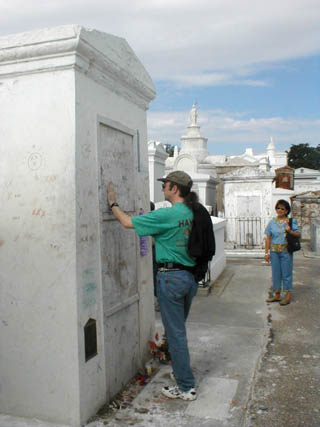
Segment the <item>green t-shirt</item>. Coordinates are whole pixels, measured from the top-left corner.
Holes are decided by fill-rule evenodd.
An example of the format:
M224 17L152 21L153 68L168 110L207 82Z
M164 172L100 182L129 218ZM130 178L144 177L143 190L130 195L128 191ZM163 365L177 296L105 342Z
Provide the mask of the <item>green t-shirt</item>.
M193 219L193 212L183 203L178 202L169 208L161 208L157 210L147 213L149 214L132 217L132 223L136 232L140 237L149 235L153 236L155 240L156 258L157 263L172 262L188 266L194 266L195 262L187 255L187 245Z

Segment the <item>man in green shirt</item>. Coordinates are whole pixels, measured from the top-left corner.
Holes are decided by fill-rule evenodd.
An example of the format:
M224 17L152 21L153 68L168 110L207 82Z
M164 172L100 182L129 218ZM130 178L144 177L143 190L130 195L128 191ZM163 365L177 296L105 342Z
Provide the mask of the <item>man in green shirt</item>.
M108 184L107 196L109 205L116 219L121 223L124 228L134 228L140 237L149 235L154 238L156 250L156 260L159 266L157 277L157 295L162 319L166 333L172 362L173 374L177 385L162 387L162 393L171 399L180 398L184 400L195 400L197 396L195 389L194 377L190 365L190 359L187 341L185 322L198 286L192 273L195 262L188 254L187 249L188 240L192 225L193 217L192 205L197 201L197 196L191 189L193 184L190 176L183 171L173 171L165 178L161 178L165 200L171 203L172 207L159 209L140 216L131 217L121 210L116 201L116 196L112 182Z

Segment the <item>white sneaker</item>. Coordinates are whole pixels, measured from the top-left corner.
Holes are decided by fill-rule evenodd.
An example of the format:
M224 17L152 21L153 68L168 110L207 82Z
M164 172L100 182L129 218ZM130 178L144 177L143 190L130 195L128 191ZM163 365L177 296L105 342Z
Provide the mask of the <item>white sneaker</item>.
M196 399L197 397L196 390L193 388L186 392L181 391L177 385L173 386L167 386L162 388L161 392L167 397L172 399L176 399L179 398L186 401L192 401Z

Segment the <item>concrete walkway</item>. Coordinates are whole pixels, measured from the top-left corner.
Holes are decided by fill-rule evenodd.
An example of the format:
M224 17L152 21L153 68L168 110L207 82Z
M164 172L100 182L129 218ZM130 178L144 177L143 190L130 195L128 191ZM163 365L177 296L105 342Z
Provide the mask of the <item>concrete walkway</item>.
M320 291L320 257L305 248L294 256L294 287L292 304L282 308L278 303L268 304L268 315L270 331L270 338L260 366L256 373L253 385L253 390L246 418L246 427L298 427L302 426L315 427L320 427L320 317L319 313Z
M120 411L111 416L103 416L88 425L88 427L116 426L172 426L204 427L241 426L244 420L245 410L250 393L253 377L267 340L267 308L265 301L270 284L271 268L260 260L229 260L226 269L214 287L213 292L207 296L199 294L194 300L187 326L192 365L196 379L199 398L193 402L166 399L160 392L162 386L174 383L169 379L170 366L160 365L160 370L152 380L134 400L131 407ZM162 328L159 317L156 324Z
M228 260L226 269L215 285L211 294L207 296L199 292L193 303L187 325L191 359L198 390L198 399L193 402L166 399L160 392L162 386L174 383L169 379L170 366L162 365L149 383L143 387L132 384L125 393L135 397L125 409L108 411L109 406L85 427L123 427L131 425L138 427L200 427L281 426L320 425L319 392L320 388L319 359L320 355L319 328L319 292L320 258L304 250L295 255L294 276L294 298L291 306L283 307L265 303L271 283L271 268L261 259L236 258ZM0 415L0 427L55 427L35 420L17 419ZM157 327L160 333L163 329L157 312ZM302 383L306 392L302 396L298 388ZM288 416L286 408L290 408L290 414L296 414L294 418ZM307 413L309 424L302 421ZM304 406L298 405L304 401Z

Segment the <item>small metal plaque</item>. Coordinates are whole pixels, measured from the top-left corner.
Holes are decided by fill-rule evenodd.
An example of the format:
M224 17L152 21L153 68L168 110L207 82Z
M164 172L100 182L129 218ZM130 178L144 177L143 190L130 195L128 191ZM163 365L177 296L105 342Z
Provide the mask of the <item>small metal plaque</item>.
M91 318L90 318L84 327L85 352L85 360L86 362L97 355L98 354L97 349L97 335L96 320Z

